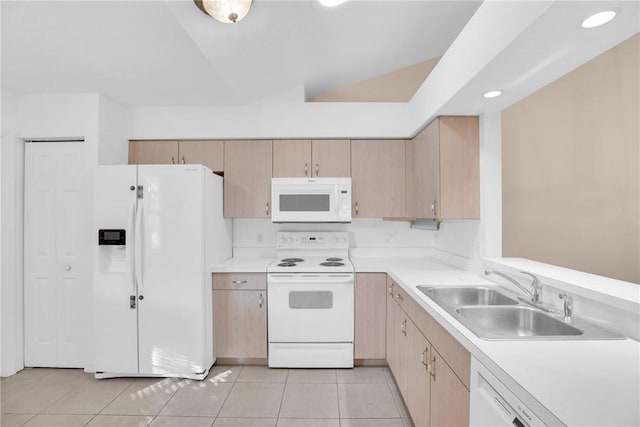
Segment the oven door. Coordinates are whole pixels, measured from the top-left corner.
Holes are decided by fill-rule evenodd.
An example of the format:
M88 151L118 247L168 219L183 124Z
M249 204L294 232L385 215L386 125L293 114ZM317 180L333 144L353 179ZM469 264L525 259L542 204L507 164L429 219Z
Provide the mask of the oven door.
M319 274L304 273L290 274L269 273L268 278L268 322L269 342L292 343L304 343L353 342L354 328L354 277L353 273Z
M272 178L272 222L351 222L351 185L350 178L316 178L312 179L298 178Z

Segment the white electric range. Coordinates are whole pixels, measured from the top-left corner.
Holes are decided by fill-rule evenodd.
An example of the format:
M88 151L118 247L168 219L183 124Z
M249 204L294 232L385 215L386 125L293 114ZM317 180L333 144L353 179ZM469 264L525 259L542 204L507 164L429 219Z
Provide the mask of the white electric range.
M347 232L279 232L277 238L277 259L267 268L269 359L269 367L311 368L353 367L354 305L354 268L348 257L349 237Z

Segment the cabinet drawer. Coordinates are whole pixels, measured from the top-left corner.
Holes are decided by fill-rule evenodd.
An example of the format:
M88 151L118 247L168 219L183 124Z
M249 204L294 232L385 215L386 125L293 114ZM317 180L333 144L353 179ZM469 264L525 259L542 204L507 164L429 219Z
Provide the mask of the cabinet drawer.
M213 273L213 289L219 290L223 289L234 290L266 290L266 273Z

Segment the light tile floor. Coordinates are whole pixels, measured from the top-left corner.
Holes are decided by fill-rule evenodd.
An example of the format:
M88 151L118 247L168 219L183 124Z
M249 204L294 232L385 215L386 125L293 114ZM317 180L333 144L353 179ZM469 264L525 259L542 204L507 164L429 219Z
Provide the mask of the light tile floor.
M376 367L360 367L353 369L271 369L261 366L215 366L204 381L173 379L126 378L96 380L93 376L78 369L54 369L40 368L26 369L11 377L3 378L0 383L0 427L24 426L61 427L87 426L94 427L108 426L192 427L244 426L249 427L395 427L412 426L407 411L388 368Z

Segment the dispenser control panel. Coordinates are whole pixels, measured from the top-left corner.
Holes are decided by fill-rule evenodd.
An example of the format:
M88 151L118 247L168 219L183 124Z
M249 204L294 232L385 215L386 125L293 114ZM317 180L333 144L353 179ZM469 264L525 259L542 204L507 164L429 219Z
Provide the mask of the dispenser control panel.
M98 229L98 244L102 246L103 245L113 245L122 246L126 245L126 230L122 229Z

